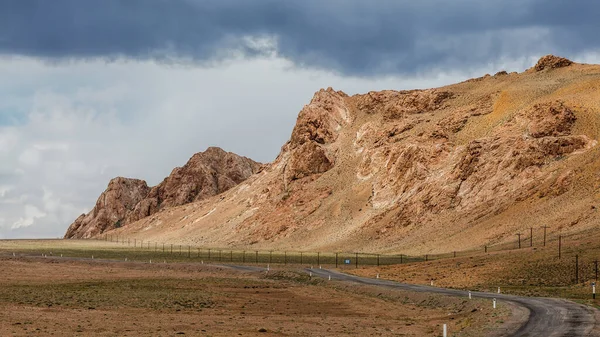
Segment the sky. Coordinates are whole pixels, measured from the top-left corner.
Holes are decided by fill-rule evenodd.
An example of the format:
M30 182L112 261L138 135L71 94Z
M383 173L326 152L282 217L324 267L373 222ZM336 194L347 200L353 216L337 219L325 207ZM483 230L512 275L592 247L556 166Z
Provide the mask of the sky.
M275 0L4 0L0 2L0 239L62 237L70 223L79 215L89 211L112 177L120 176L140 178L155 186L177 166L182 166L193 154L213 145L265 163L273 160L289 137L299 111L320 88L332 87L350 94L386 89L406 89L435 87L502 70L521 71L532 66L542 55L555 54L580 62L600 64L600 3L595 1L523 0L488 1L476 0L441 1Z

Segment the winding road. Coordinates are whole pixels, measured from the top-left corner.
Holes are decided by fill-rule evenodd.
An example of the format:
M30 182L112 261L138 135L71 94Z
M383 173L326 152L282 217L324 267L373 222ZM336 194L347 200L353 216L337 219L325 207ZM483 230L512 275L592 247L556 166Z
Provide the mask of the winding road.
M499 301L503 301L516 306L527 309L529 317L515 326L506 328L499 336L518 337L530 337L534 336L549 337L556 337L560 336L569 337L600 336L600 323L596 320L600 316L598 310L566 300L550 298L523 297L501 294L478 292L472 292L472 297L490 299L495 298ZM342 281L361 284L412 291L432 293L464 297L468 297L468 292L459 290L400 283L386 280L360 277L326 269L307 269L312 275Z

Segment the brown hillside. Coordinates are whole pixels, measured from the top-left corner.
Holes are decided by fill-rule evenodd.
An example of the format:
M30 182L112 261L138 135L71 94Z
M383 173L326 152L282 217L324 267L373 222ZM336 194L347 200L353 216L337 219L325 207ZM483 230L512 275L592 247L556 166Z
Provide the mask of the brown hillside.
M600 181L600 163L597 143L600 127L600 66L578 64L553 56L546 56L533 68L521 74L503 72L436 89L403 91L390 90L351 96L332 89L320 90L301 111L289 142L284 145L277 159L252 177L221 195L183 206L167 209L117 230L113 233L149 240L220 247L231 246L240 248L422 253L431 253L465 249L512 240L516 232L547 223L552 231L575 232L596 226Z

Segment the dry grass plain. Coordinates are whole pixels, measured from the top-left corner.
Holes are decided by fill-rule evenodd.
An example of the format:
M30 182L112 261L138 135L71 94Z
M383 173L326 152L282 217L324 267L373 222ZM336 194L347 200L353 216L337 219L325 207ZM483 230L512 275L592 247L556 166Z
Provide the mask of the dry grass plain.
M180 335L203 336L336 336L344 335L365 336L441 336L441 324L447 323L453 336L480 336L489 334L505 321L511 310L503 306L494 312L488 302L477 300L469 301L459 298L376 288L310 278L301 270L273 268L267 276L262 272L240 272L224 266L185 262L150 263L142 262L147 256L131 252L129 261L80 258L92 251L109 253L117 248L107 243L56 240L48 241L0 241L0 335L73 336L167 336ZM81 252L71 257L68 252Z

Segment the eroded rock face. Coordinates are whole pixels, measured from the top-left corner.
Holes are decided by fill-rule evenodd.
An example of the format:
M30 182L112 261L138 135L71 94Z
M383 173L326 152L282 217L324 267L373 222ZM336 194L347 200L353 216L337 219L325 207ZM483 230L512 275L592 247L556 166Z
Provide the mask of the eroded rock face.
M150 190L145 181L136 179L118 177L110 181L107 188L99 197L94 208L87 214L83 214L77 218L73 224L68 229L65 238L89 238L108 230L122 226L126 215L133 210L137 203L147 196Z
M565 58L552 55L546 55L541 58L534 67L534 71L541 71L545 69L551 69L565 67L571 65L573 62L570 60Z
M257 172L261 165L245 157L239 156L233 153L229 153L219 148L211 147L204 152L195 154L183 167L175 168L170 175L158 185L152 188L147 197L143 199L127 217L126 222L129 223L156 213L160 208L177 206L204 199L226 191L245 180L253 174Z
M261 164L235 154L226 152L219 148L212 147L203 152L195 154L183 167L175 168L165 180L153 188L148 187L145 181L136 179L118 178L111 180L106 191L102 193L91 213L81 215L68 229L65 238L88 238L100 234L105 231L123 226L153 214L166 207L176 206L207 198L221 193L240 183L260 169Z
M352 121L345 99L348 97L345 93L329 88L316 93L310 103L303 108L299 115L290 140L284 147L283 152L284 157L288 158L286 165L286 180L292 180L299 179L328 171L334 165L337 154L337 147L333 146L341 129Z

